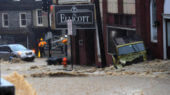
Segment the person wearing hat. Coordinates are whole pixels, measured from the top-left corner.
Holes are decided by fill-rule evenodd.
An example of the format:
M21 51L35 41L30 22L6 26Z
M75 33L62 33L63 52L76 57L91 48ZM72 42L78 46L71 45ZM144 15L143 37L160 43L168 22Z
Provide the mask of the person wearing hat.
M39 44L38 45L40 52L40 57L44 57L45 55L45 53L44 48L47 43L44 41L43 42L43 38L41 38Z

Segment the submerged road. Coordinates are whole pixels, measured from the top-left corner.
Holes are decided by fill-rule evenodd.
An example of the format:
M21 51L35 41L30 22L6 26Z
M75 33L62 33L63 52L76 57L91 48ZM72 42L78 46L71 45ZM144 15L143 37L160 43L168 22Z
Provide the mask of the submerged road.
M26 80L31 84L38 94L39 95L169 95L170 91L170 75L169 77L170 71L169 66L170 61L157 61L149 62L128 66L123 69L123 75L122 72L115 71L111 69L108 70L108 68L104 70L100 69L101 70L94 70L97 69L93 67L79 66L75 66L76 71L78 71L95 74L96 75L80 76L74 76L76 77L70 76L59 76L51 77L47 76L43 77L31 77L30 74L40 73L45 72L58 72L64 71L61 69L63 69L61 65L51 66L47 66L46 59L44 58L42 59L38 58L33 62L23 62L13 63L11 64L7 62L1 62L2 75L5 76L10 74L15 71L21 74L26 76ZM160 77L156 76L155 78L154 74L159 74ZM106 71L110 74L106 74L102 72L106 72ZM139 72L135 74L134 73L134 72Z

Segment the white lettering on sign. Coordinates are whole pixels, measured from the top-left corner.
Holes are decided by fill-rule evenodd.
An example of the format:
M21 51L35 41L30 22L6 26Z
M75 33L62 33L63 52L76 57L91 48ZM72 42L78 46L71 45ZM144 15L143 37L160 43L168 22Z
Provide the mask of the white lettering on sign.
M66 21L70 19L74 22L84 22L82 23L86 22L89 22L89 18L91 17L87 16L77 16L74 14L71 16L67 16L64 14L60 14L60 20L61 22L60 23L68 22Z

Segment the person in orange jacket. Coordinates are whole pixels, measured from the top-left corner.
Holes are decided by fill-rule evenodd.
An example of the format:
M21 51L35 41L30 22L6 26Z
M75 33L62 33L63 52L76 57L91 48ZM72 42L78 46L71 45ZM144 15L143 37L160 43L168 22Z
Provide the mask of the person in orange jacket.
M43 57L45 56L45 53L44 48L47 43L44 41L43 42L43 38L41 38L39 44L38 45L40 52L40 56Z

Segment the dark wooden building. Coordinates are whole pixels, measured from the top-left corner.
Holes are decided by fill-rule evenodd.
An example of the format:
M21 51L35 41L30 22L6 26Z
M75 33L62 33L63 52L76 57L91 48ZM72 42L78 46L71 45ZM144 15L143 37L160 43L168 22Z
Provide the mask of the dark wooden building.
M112 64L112 56L114 52L113 49L113 38L118 37L130 36L136 34L136 8L135 3L136 5L136 0L103 0L103 27L104 35L105 48L107 64L108 65ZM119 34L116 36L114 36L114 34Z
M148 52L153 56L157 58L161 58L165 59L170 58L170 22L169 23L170 15L170 9L169 4L170 6L170 1L168 0L136 0L136 4L137 20L136 18L137 24L137 33L141 35L145 42L147 49L148 47Z
M104 49L106 57L106 62L107 66L111 65L112 63L113 48L112 47L113 42L112 41L113 37L110 35L115 32L121 34L120 36L126 36L131 35L136 33L136 13L135 0L99 0L100 6L100 10L102 23L100 23L102 26L102 30L104 45ZM95 28L97 29L77 29L77 35L74 37L72 37L72 47L73 63L77 64L88 65L92 65L101 66L101 56L99 39L97 27ZM81 4L94 4L94 1L96 0L73 0L75 1L69 0L52 0L54 1L56 5L60 5L71 4L73 5L78 3Z

